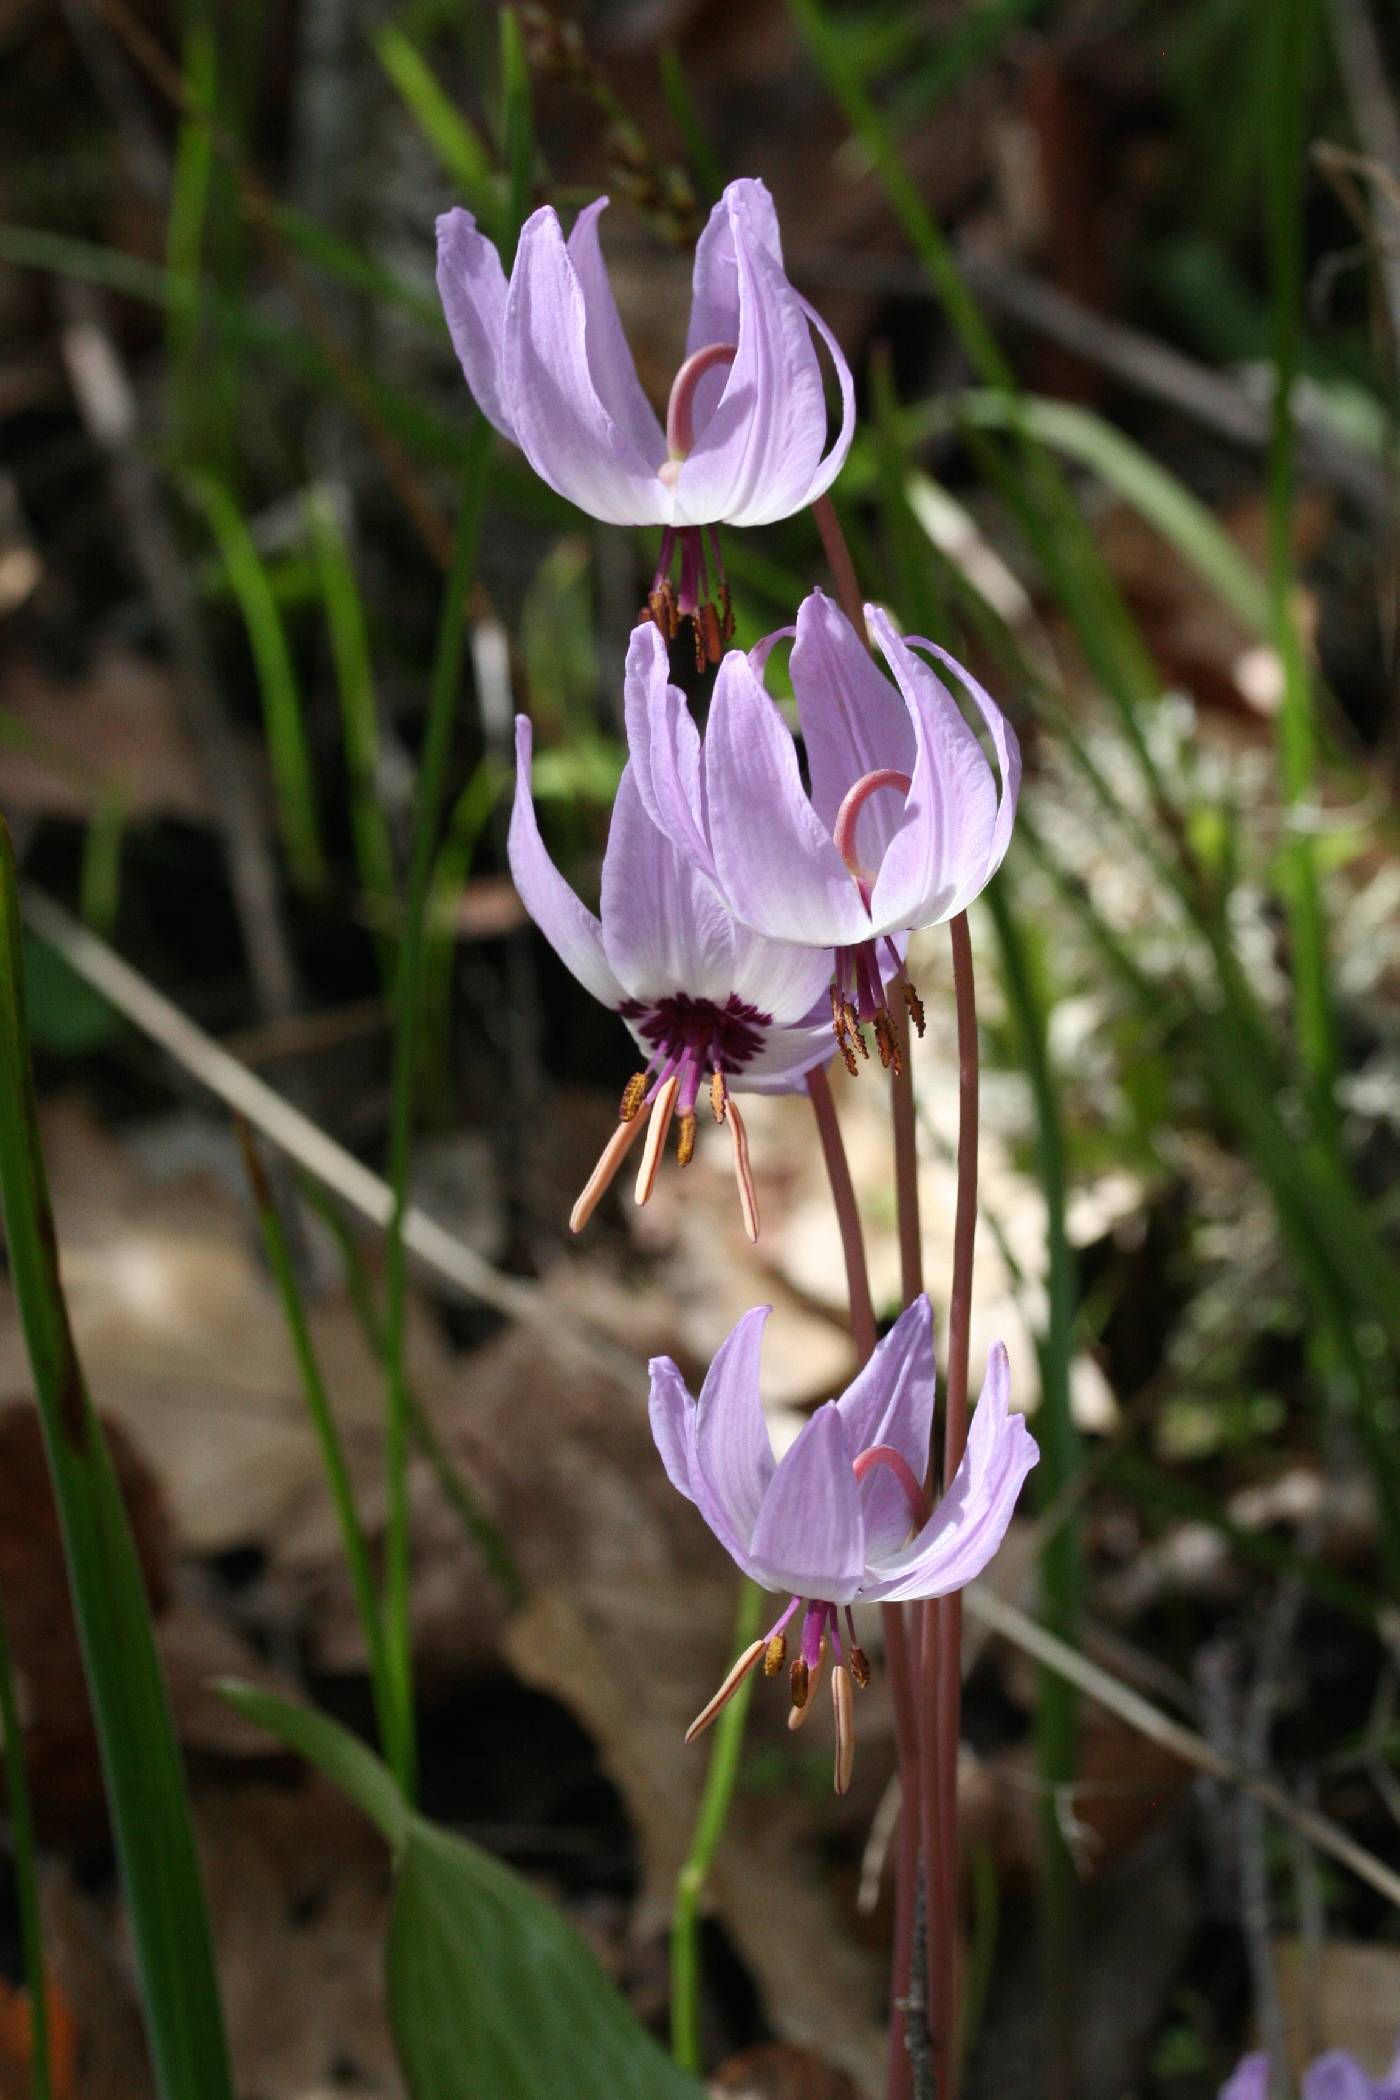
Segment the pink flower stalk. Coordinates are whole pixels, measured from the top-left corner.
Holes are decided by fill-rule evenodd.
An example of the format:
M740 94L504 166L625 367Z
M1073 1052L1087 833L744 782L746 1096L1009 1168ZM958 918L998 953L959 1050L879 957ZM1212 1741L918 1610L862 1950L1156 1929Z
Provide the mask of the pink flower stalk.
M734 1093L793 1091L831 1049L821 996L827 968L812 950L768 940L737 923L712 883L649 817L630 765L619 783L602 870L600 917L586 908L553 864L539 832L530 792L532 741L530 721L521 715L516 724L517 777L508 845L512 876L527 910L578 982L623 1019L646 1062L623 1092L618 1124L571 1215L571 1229L580 1232L637 1139L647 1133L635 1194L640 1205L649 1199L671 1121L679 1119L678 1157L683 1167L694 1153L699 1092L706 1087L714 1118L728 1124L745 1229L756 1240L758 1219L745 1127ZM665 646L655 628L639 630L664 658Z
M839 608L815 589L799 608L790 667L811 788L804 789L794 737L763 684L767 655L786 630L768 637L748 654L730 650L719 667L703 747L681 696L654 677L646 695L629 685L626 729L639 791L653 817L715 882L738 920L771 938L828 950L832 1013L837 1042L852 1073L867 1051L862 1025L871 1023L884 1064L898 1056L885 986L902 968L901 936L963 912L999 866L1009 843L1020 778L1019 743L1000 709L968 672L932 641L902 638L882 609L866 606L867 621L895 682L884 676ZM948 667L977 704L997 755L995 772L954 698L923 654ZM922 1033L922 1008L906 983L910 1012Z
M664 430L639 382L602 258L597 227L606 197L581 212L567 241L552 207L536 210L522 231L509 283L496 250L464 208L450 211L437 220L439 289L454 344L472 395L493 426L518 445L544 482L602 522L664 528L648 613L672 636L681 614L694 617L699 659L717 661L732 628L715 526L757 526L786 517L824 494L844 462L854 431L854 390L849 369L829 329L785 277L777 217L765 185L749 178L729 184L697 244L686 357L672 385ZM841 427L831 448L815 330L834 364L842 401ZM716 566L720 612L710 600L705 535ZM669 579L679 551L679 590Z
M1400 2100L1400 2051L1385 2077L1377 2081L1368 2076L1348 2052L1335 2049L1320 2057L1303 2073L1302 2100ZM1265 2053L1247 2055L1220 2093L1219 2100L1269 2100L1272 2091L1270 2060Z
M855 1639L852 1605L937 1597L962 1588L983 1570L1003 1540L1023 1481L1039 1454L1023 1420L1009 1412L1009 1364L1004 1346L995 1344L963 1459L951 1487L930 1514L921 1481L928 1462L935 1378L930 1304L923 1294L912 1302L841 1397L816 1410L780 1462L773 1457L759 1391L759 1349L770 1307L758 1307L742 1318L714 1358L697 1402L670 1358L651 1360L650 1420L655 1441L672 1484L693 1503L742 1572L766 1589L789 1593L785 1607L767 1634L743 1652L687 1733L688 1742L705 1729L760 1659L771 1677L786 1660L786 1629L805 1603L797 1653L790 1667L791 1726L801 1725L829 1656L836 1727L835 1790L848 1787L854 1748L852 1684L868 1683L869 1667Z

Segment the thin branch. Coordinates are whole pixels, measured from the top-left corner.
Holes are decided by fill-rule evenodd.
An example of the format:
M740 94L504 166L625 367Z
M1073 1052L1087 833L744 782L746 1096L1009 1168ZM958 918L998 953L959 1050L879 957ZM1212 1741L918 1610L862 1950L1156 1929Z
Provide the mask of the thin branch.
M28 887L22 897L25 918L34 932L61 955L69 967L193 1077L373 1226L387 1230L393 1211L393 1195L387 1183L203 1031L108 946L44 894ZM632 1387L645 1371L640 1359L581 1322L562 1319L558 1305L537 1285L501 1273L415 1205L404 1213L403 1240L416 1259L452 1290L530 1328L560 1360L586 1365Z
M1331 1819L1300 1802L1275 1781L1245 1768L1065 1643L1026 1614L982 1585L963 1592L967 1612L1022 1652L1063 1678L1121 1721L1207 1777L1243 1791L1393 1905L1400 1909L1400 1874L1362 1846Z

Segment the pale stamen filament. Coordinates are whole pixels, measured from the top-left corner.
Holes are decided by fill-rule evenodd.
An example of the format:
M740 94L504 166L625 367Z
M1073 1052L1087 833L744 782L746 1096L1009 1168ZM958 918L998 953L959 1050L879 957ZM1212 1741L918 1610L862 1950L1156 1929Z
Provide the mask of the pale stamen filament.
M727 1120L731 1133L733 1148L733 1162L745 1231L750 1241L756 1243L759 1235L759 1214L750 1166L747 1136L743 1119L731 1093L727 1102Z
M618 1123L574 1206L570 1216L570 1229L575 1235L581 1232L614 1179L627 1154L649 1120L651 1104L645 1104L629 1119Z
M636 1182L635 1199L638 1206L647 1204L652 1192L662 1152L672 1119L680 1086L679 1076L673 1073L660 1088L654 1100L648 1125L643 1157Z

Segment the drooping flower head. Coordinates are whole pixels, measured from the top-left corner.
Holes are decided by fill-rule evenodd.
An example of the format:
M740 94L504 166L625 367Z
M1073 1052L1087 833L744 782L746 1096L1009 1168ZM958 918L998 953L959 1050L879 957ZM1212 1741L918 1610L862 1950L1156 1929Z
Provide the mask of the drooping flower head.
M829 487L847 456L854 428L854 390L849 370L829 330L785 276L777 218L766 186L750 178L729 184L697 244L686 357L672 385L664 428L640 385L601 255L597 228L606 197L584 209L566 240L552 207L536 210L523 229L509 283L496 249L463 208L438 219L438 284L453 341L474 399L494 426L518 445L540 477L577 506L603 522L664 528L648 612L673 637L681 613L695 619L698 657L717 662L731 628L715 526L769 524L806 506ZM841 390L842 421L831 447L815 332L827 346ZM710 598L706 548L717 566L719 611ZM670 583L675 554L680 553L679 588Z
M883 674L837 605L814 590L799 608L790 665L810 785L804 788L795 740L763 681L768 654L789 629L768 637L750 652L728 651L716 679L703 746L680 697L654 693L644 708L629 695L628 739L640 791L656 822L675 836L716 884L739 920L770 937L828 951L833 1027L850 1070L867 1052L862 1024L872 1023L883 1063L898 1054L885 988L901 967L900 936L951 918L975 898L1001 863L1009 842L1020 778L1019 744L1000 709L971 675L934 642L902 638L882 609L866 606L866 618L894 681ZM998 764L995 769L928 655L951 672L975 703L990 736ZM699 826L682 815L682 803L704 812ZM906 985L911 1011L922 1033L922 1010Z
M1303 2074L1302 2100L1400 2100L1400 2051L1383 2079L1373 2080L1348 2052L1333 2049L1314 2061ZM1222 2089L1218 2100L1270 2100L1272 2088L1269 2057L1258 2052L1245 2057Z
M1009 1413L1009 1363L1003 1345L994 1345L964 1456L951 1487L930 1514L921 1482L929 1459L935 1377L930 1302L922 1295L910 1305L845 1392L816 1411L779 1462L772 1453L759 1390L759 1357L767 1306L747 1313L720 1348L696 1401L669 1357L651 1362L650 1421L670 1481L693 1503L740 1570L764 1588L790 1594L770 1632L746 1649L689 1730L688 1741L708 1726L748 1672L762 1660L766 1675L776 1675L786 1659L786 1628L804 1606L797 1654L790 1665L791 1725L799 1725L830 1655L837 1737L836 1786L843 1793L849 1780L853 1747L851 1683L866 1684L869 1667L855 1639L851 1608L856 1603L937 1597L964 1587L988 1564L1006 1532L1022 1483L1039 1453L1022 1419Z
M643 1129L647 1134L636 1189L639 1204L648 1200L671 1121L679 1121L679 1159L687 1164L695 1146L699 1093L705 1088L715 1119L729 1126L745 1227L755 1239L758 1225L743 1118L732 1096L740 1092L787 1092L830 1054L829 1027L821 1004L826 964L813 950L772 941L737 923L708 877L651 821L630 765L619 783L603 865L600 916L585 907L554 865L540 835L531 797L532 727L523 715L516 723L517 778L508 846L512 875L525 907L579 983L624 1020L645 1061L623 1092L619 1122L572 1213L571 1228L580 1231ZM653 626L635 632L628 664L666 650Z

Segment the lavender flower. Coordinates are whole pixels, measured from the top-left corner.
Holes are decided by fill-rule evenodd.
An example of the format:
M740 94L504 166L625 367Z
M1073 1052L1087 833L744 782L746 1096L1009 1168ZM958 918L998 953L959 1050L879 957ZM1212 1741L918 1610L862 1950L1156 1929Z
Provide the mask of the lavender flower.
M1371 2079L1349 2053L1337 2049L1320 2057L1303 2073L1302 2100L1400 2100L1400 2052L1382 2080ZM1271 2078L1269 2057L1261 2052L1245 2057L1220 2093L1220 2100L1270 2100Z
M672 1118L679 1116L679 1163L688 1164L695 1145L698 1091L706 1083L715 1120L728 1123L745 1228L756 1240L758 1220L744 1123L733 1093L788 1091L829 1054L830 1038L821 1001L826 965L815 951L769 940L737 924L710 881L649 818L630 765L619 783L602 871L601 918L586 908L555 867L541 839L530 794L532 739L527 717L516 723L517 778L508 849L512 874L526 908L579 983L622 1017L646 1061L623 1091L619 1122L571 1215L572 1230L580 1231L644 1128L646 1141L636 1187L637 1202L648 1201ZM658 652L664 667L665 645L655 627L635 633L628 667Z
M672 385L664 431L638 380L602 259L597 228L606 197L583 210L566 242L554 209L542 206L525 224L508 285L499 255L467 210L454 209L438 219L438 284L449 327L469 387L484 415L520 448L542 479L580 508L605 522L665 528L648 608L670 636L681 613L695 617L698 655L716 662L732 627L714 527L721 522L750 527L776 521L809 504L829 487L847 456L854 429L854 392L849 369L825 323L787 281L772 198L761 181L741 179L727 187L697 245L686 357ZM834 365L842 397L841 430L829 450L822 376L812 330L821 336ZM718 573L720 612L709 599L705 529ZM680 552L679 591L669 581L676 550Z
M1001 711L971 675L933 642L901 639L884 611L867 605L866 619L895 680L892 686L834 602L814 590L799 608L790 668L812 790L803 788L794 738L762 683L767 656L782 634L771 635L748 654L730 650L717 676L702 752L682 699L654 695L646 707L629 695L628 737L639 790L655 821L676 837L718 887L739 920L770 937L829 950L833 1023L850 1071L867 1051L861 1024L871 1023L885 1064L898 1054L884 987L901 967L900 934L952 918L976 896L999 866L1009 843L1020 777L1020 747ZM1001 784L947 687L916 651L926 652L950 668L975 701L995 748ZM923 1009L908 985L905 993L920 1033ZM703 825L684 812L704 808Z
M690 1741L709 1724L760 1658L771 1677L786 1660L786 1628L806 1600L799 1645L790 1669L791 1727L801 1724L830 1651L836 1727L836 1789L843 1793L849 1781L854 1744L851 1683L868 1683L868 1665L855 1639L851 1608L855 1603L943 1596L966 1585L988 1564L1006 1532L1022 1482L1039 1454L1022 1419L1009 1413L1009 1364L1004 1346L994 1345L966 1451L951 1488L930 1515L921 1482L928 1462L935 1378L930 1303L922 1294L910 1305L842 1396L817 1410L780 1461L774 1461L759 1393L759 1355L768 1306L747 1313L718 1351L696 1402L670 1358L651 1360L650 1418L654 1438L672 1484L693 1503L742 1572L765 1588L791 1594L769 1633L746 1649L687 1733Z

